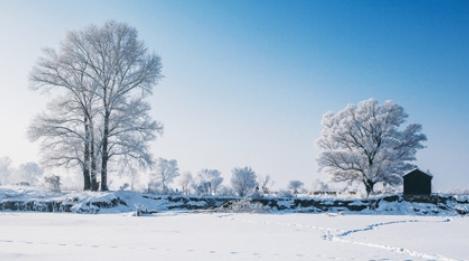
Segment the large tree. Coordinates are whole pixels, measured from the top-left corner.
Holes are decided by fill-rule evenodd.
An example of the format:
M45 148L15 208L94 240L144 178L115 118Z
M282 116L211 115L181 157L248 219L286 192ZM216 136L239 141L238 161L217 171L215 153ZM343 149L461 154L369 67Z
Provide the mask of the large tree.
M151 93L153 87L161 77L161 62L158 56L149 52L143 43L138 38L137 30L125 24L113 22L108 22L101 26L91 26L81 31L70 32L58 51L52 50L47 50L44 56L34 68L31 78L36 88L43 87L60 89L71 102L76 103L81 111L77 111L77 115L82 115L83 134L84 140L82 161L84 176L91 171L91 179L92 183L98 162L101 166L100 187L103 191L108 190L107 182L109 161L116 156L130 157L147 164L151 164L146 142L152 140L155 136L153 132L162 129L157 123L151 120L145 122L140 119L149 120L148 114L149 106L143 102L143 98ZM136 113L140 113L137 120L132 120ZM97 157L98 153L101 157L98 161ZM129 119L132 121L122 121Z
M70 42L73 43L72 50L78 59L86 63L89 68L87 75L98 87L97 93L101 100L102 112L101 160L101 190L108 190L107 183L107 179L108 163L111 157L109 150L110 144L112 123L117 113L118 108L127 98L138 90L143 95L150 94L153 87L161 77L161 65L160 58L156 55L149 52L142 41L138 39L138 34L136 29L125 24L113 22L108 22L101 27L91 26L82 32L74 32L69 35Z
M97 172L96 145L94 131L94 119L97 114L97 85L94 80L87 77L89 67L86 62L82 62L74 55L71 38L67 38L60 50L45 49L44 53L32 70L30 78L32 84L32 88L36 90L58 90L62 96L49 104L49 111L48 116L38 116L31 129L37 129L45 127L46 122L52 123L56 130L61 129L59 136L53 136L58 133L47 133L39 130L44 136L33 134L32 138L47 140L55 139L55 143L67 131L76 134L83 131L81 135L83 140L82 153L83 154L80 158L84 179L84 190L97 189L96 172ZM63 115L67 113L67 118ZM62 141L66 143L67 139Z
M381 105L375 100L371 99L360 102L358 105L350 105L336 113L328 113L323 116L321 135L317 145L323 150L318 160L320 168L331 174L335 181L359 182L363 184L368 195L373 192L374 184L381 183L388 185L394 185L400 183L405 172L415 167L412 163L416 159L415 155L418 150L424 148L422 142L426 141L426 136L421 132L422 126L418 124L410 124L405 127L401 128L408 117L403 107L391 101L387 101Z

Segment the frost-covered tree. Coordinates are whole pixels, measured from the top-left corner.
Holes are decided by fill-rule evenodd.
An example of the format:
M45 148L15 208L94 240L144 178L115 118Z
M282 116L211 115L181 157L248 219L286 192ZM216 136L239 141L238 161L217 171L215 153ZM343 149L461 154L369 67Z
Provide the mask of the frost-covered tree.
M160 125L148 117L149 105L142 100L151 93L153 87L161 77L161 63L159 57L149 52L138 36L136 29L125 24L113 22L109 22L101 26L89 26L86 30L70 32L58 50L47 50L33 70L31 80L36 89L46 88L59 90L67 100L67 106L73 107L75 126L70 133L79 133L83 144L80 146L76 139L72 139L69 145L63 135L55 136L48 133L40 138L48 139L48 145L54 144L55 149L78 152L71 157L67 154L66 158L61 160L65 165L72 161L82 166L85 183L84 188L96 186L96 173L100 163L100 187L103 191L108 190L108 164L119 156L133 158L144 166L152 163L148 150L148 142L155 138L155 132L162 129ZM71 123L61 121L60 126L67 126ZM54 120L58 114L53 114L48 118ZM62 155L57 151L54 156ZM90 184L86 184L87 180L91 180Z
M335 181L361 182L365 187L367 194L372 193L375 184L380 183L392 185L400 183L402 174L414 167L412 163L418 150L424 148L422 142L426 141L426 136L421 133L422 126L418 124L410 124L404 128L401 128L408 116L405 112L403 107L391 101L387 101L381 105L375 100L371 99L360 102L358 105L350 105L336 113L328 113L323 116L322 123L321 137L318 141L318 145L322 150L318 162L321 169L332 175Z
M190 191L190 188L193 182L193 177L191 173L189 172L184 172L180 178L178 182L181 187L181 190L183 194L188 195Z
M202 169L198 174L195 180L194 181L194 186L196 186L196 191L200 194L206 194L213 195L217 193L217 190L222 183L223 182L223 178L220 171L215 169Z
M150 189L148 190L155 190L153 188L161 187L163 193L168 193L168 187L179 174L178 162L174 159L169 160L162 158L158 158L156 162L156 172L151 176L153 177L150 181L149 185Z
M5 184L28 185L37 185L38 181L43 177L44 172L41 166L35 162L28 162L20 164L18 167L13 166L12 161L9 157L0 157L0 184Z
M300 190L301 190L304 185L304 183L302 181L298 180L292 180L291 182L290 180L288 187L292 192L294 194L298 194Z
M33 185L37 184L42 177L44 173L44 172L40 165L35 162L28 162L21 164L17 169L14 174L14 182L18 184L26 184Z
M254 192L255 189L258 185L256 179L256 173L249 167L245 167L241 168L235 168L232 170L231 183L233 190L241 197L247 196L248 195Z
M208 193L208 187L200 175L195 175L197 176L193 177L191 184L190 184L192 189L196 195L207 195Z
M120 106L127 101L130 96L137 93L145 96L151 93L153 87L161 77L161 62L158 56L149 52L142 41L138 39L138 34L136 29L126 24L110 21L100 27L96 26L91 26L81 32L73 32L69 34L73 47L74 54L88 66L87 75L96 85L102 111L101 132L101 190L108 190L107 181L108 164L111 154L110 150L112 135L112 126Z
M55 150L55 153L48 151L46 144L50 145L55 144L56 149L59 145L59 139L64 147L68 140L64 135L75 135L79 134L82 141L80 162L84 178L84 190L97 188L96 180L97 164L94 119L97 114L97 98L96 91L97 85L87 75L88 66L85 62L81 61L74 55L72 46L71 39L67 38L59 51L51 49L46 49L43 55L33 69L30 78L33 90L57 90L61 95L58 99L54 100L49 103L48 113L37 116L30 129L30 133L33 140L41 139L48 156L43 157L43 160L57 163L67 161L70 163L75 160L70 161L70 155L65 155L61 160L59 156L63 153ZM71 143L75 145L75 140L71 139ZM51 123L51 127L46 125Z
M8 157L1 157L0 160L0 184L4 184L8 183L8 181L12 172L12 160Z
M271 192L271 185L272 187L274 183L269 174L264 176L260 176L258 177L260 189L261 189L262 193L267 194Z
M124 183L128 184L128 188L132 191L136 191L138 186L141 185L142 179L143 174L144 176L144 172L140 171L139 166L139 164L131 158L127 157L120 157L117 164L116 168L118 168L117 173L121 178L122 180L126 180L126 182ZM123 187L125 184L122 185Z
M52 176L46 176L44 179L45 184L50 188L48 189L54 192L61 192L61 180L60 176L54 175L50 175Z
M317 180L313 181L312 188L312 193L315 194L324 194L332 191L328 184L324 181L319 179L315 179Z
M217 191L217 195L226 196L231 196L235 195L235 193L232 188L228 186L220 185L220 186Z

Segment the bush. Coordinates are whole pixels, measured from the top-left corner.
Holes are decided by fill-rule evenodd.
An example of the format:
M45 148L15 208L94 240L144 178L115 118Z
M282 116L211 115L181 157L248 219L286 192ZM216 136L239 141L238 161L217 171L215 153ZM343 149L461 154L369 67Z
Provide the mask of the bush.
M60 176L54 175L50 176L48 176L44 178L44 181L45 183L52 192L61 192L61 185Z

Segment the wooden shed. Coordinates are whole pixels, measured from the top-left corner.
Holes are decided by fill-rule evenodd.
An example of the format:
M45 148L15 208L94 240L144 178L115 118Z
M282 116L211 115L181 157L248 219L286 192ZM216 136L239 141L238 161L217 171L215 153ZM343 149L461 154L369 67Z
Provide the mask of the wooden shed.
M432 186L431 182L433 177L429 174L418 169L414 169L408 173L403 176L403 180L404 190L403 188L404 195L431 195Z

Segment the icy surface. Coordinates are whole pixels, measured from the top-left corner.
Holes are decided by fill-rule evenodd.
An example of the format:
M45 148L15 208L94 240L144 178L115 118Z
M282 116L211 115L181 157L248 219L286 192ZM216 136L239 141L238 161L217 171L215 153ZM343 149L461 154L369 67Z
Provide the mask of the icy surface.
M125 214L85 215L57 213L0 213L0 260L188 260L388 260L469 260L469 234L469 217L446 217L356 215L300 214L225 214L221 213L203 214L178 214L170 212L141 217Z

